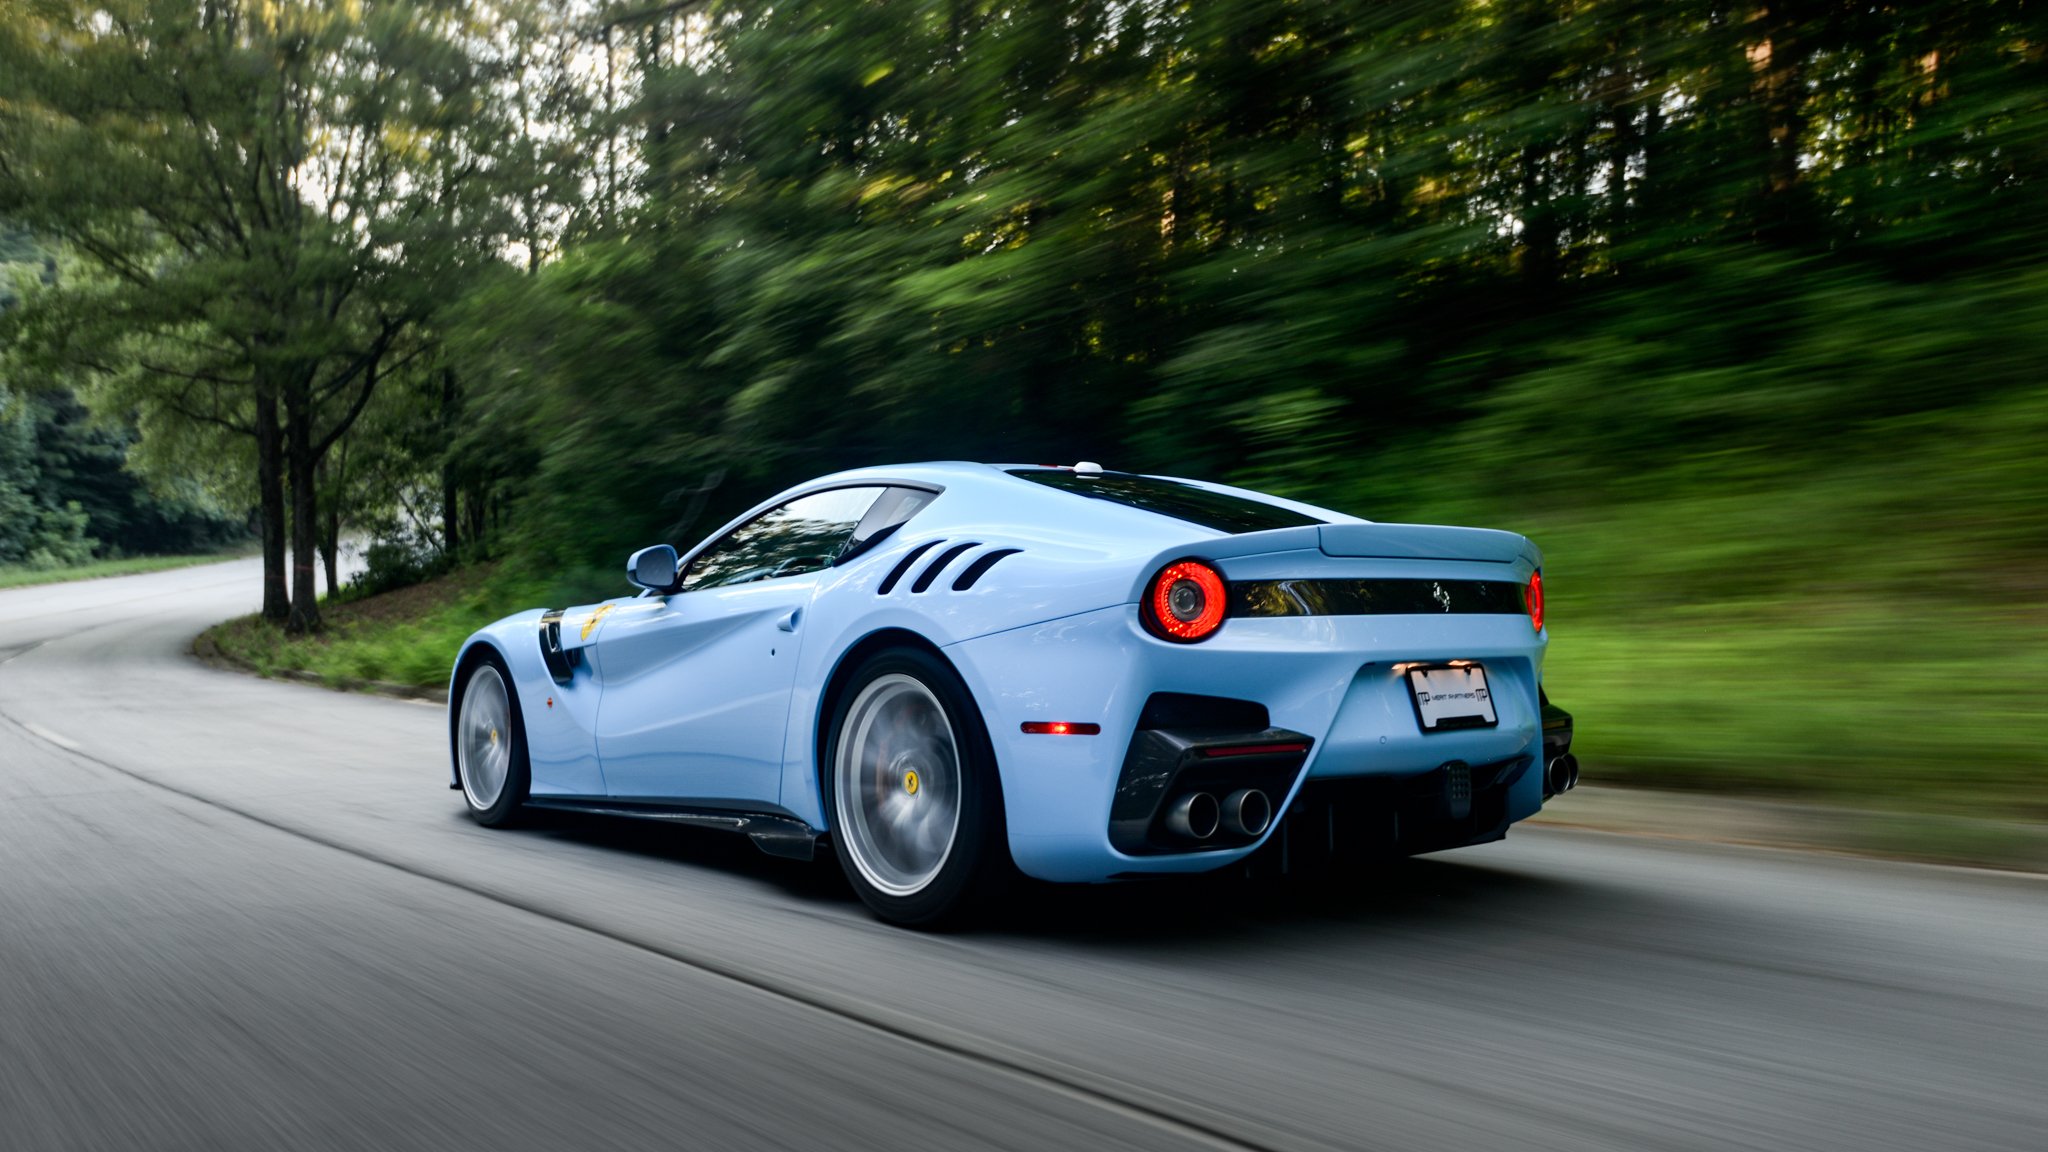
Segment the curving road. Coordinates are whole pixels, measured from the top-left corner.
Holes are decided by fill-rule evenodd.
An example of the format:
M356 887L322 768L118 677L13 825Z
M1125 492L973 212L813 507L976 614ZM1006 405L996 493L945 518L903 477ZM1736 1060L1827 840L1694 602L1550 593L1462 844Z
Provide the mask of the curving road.
M518 833L477 829L446 786L440 709L213 672L185 655L192 634L255 603L255 561L0 593L0 1149L1054 1148L2039 1150L2048 1134L2048 882L2031 878L1532 829L1499 844L1421 861L1352 890L1206 883L1024 892L994 927L946 937L894 931L868 919L831 867L771 860L715 835L568 818Z

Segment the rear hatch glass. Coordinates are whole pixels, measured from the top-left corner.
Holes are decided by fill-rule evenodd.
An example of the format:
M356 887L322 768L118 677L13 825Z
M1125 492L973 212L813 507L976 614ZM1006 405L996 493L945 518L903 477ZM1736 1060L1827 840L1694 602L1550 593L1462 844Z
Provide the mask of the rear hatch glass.
M1232 494L1221 493L1172 480L1135 474L1112 472L1080 475L1068 469L1024 468L1010 470L1010 475L1079 495L1153 512L1226 533L1236 534L1320 524L1324 521L1294 510Z

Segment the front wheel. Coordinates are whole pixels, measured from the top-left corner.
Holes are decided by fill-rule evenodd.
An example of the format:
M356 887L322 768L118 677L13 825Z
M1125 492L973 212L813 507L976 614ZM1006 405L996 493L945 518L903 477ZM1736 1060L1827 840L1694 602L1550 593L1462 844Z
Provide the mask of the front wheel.
M502 663L492 656L477 662L463 684L454 732L458 773L470 817L483 826L500 827L512 822L526 796L531 776L518 708Z
M829 766L836 854L852 886L873 911L886 920L910 926L930 926L965 911L1008 867L999 785L988 739L964 683L941 659L922 650L905 648L880 652L858 666L832 713L826 762Z

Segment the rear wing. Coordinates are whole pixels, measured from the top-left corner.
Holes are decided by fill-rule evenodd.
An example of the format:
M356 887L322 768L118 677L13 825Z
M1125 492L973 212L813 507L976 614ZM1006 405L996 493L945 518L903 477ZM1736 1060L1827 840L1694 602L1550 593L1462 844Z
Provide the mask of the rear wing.
M1158 571L1172 561L1191 558L1214 562L1274 553L1318 551L1328 557L1495 563L1505 565L1523 563L1540 570L1543 556L1534 543L1521 535L1506 531L1448 526L1351 522L1292 527L1216 537L1159 552L1140 570L1130 595L1133 601L1142 602L1147 585Z
M1516 533L1487 529L1431 525L1361 523L1321 525L1318 529L1320 551L1332 557L1474 561L1510 564L1523 560L1536 567L1541 567L1541 552L1530 540Z
M1470 561L1512 564L1520 560L1540 568L1541 553L1534 543L1519 534L1498 530L1433 525L1351 522L1292 527L1227 535L1168 550L1154 559L1153 566L1187 555L1217 560L1282 551L1317 550L1331 557Z

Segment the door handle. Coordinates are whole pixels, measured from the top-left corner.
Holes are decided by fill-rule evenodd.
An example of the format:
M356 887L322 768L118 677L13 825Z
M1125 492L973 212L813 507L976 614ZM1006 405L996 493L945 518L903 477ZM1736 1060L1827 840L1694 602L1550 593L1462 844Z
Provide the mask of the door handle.
M797 628L800 621L802 608L795 608L788 612L777 621L778 629L787 632L794 632Z

